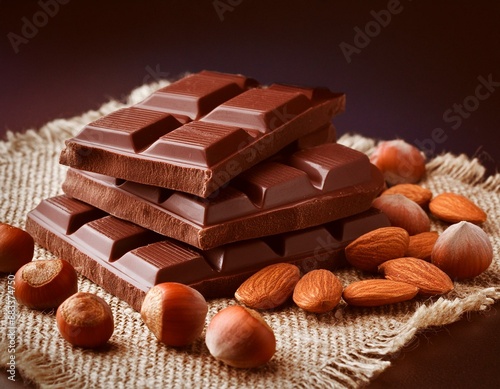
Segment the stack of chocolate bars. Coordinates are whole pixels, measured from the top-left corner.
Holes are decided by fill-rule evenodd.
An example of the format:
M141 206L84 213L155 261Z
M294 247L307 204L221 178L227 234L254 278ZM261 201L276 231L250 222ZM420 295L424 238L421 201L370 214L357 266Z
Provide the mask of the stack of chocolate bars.
M80 273L139 310L145 294L153 285L163 282L180 282L194 287L208 298L230 296L245 279L263 267L278 262L296 263L304 273L316 268L335 269L342 261L344 247L355 238L373 229L389 225L387 217L369 206L384 186L383 177L364 154L336 143L332 118L344 110L345 96L322 88L306 88L277 84L265 87L244 76L203 71L186 77L155 92L139 104L116 111L89 124L75 137L67 141L59 162L69 167L63 187L64 195L43 200L28 216L27 229L41 246L73 264Z

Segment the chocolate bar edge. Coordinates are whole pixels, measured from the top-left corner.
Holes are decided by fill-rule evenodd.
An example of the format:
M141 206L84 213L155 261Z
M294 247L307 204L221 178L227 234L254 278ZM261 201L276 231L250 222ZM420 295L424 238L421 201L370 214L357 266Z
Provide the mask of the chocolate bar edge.
M112 188L101 185L81 175L76 179L77 172L69 171L62 187L64 192L69 196L88 203L109 213L116 217L131 221L143 227L184 242L201 249L208 249L236 241L281 233L310 227L343 218L369 209L373 200L382 190L384 183L383 178L379 170L371 164L372 180L364 185L358 185L323 194L320 196L294 203L250 217L241 217L237 219L204 227L178 217L174 217L164 210L154 204L135 197L117 188ZM354 196L349 194L349 190L354 188ZM113 201L105 201L109 198L113 198ZM307 214L307 219L301 216ZM307 222L314 219L314 223Z

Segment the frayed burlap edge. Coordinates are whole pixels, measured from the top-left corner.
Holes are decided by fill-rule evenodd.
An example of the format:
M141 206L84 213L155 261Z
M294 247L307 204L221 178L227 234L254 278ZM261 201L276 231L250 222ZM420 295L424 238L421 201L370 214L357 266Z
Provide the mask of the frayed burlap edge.
M296 386L311 387L356 387L367 383L390 365L390 359L395 357L402 347L410 342L417 332L429 327L445 325L460 319L465 312L485 310L500 298L500 289L497 287L475 288L472 293L454 298L442 297L428 304L423 303L410 313L403 324L393 329L381 331L372 338L360 349L332 358L315 370L308 371L308 376ZM59 150L64 140L74 135L83 125L115 110L142 100L154 90L167 84L166 81L140 87L133 92L125 102L111 101L105 104L97 110L87 112L80 116L69 119L57 119L47 124L37 131L31 129L24 134L7 133L7 141L0 143L0 163L7 162L15 155L28 153L38 144L53 145L55 151ZM477 189L496 193L500 193L500 174L483 179L485 170L478 160L462 155L442 154L427 163L427 176L445 175ZM35 350L30 350L21 347L16 351L18 371L27 379L40 387L63 388L79 386L80 380L61 364L56 365L51 361L47 361ZM377 142L355 134L346 134L340 138L339 142L370 155ZM0 345L2 350L7 350L7 340L3 330ZM498 236L495 236L495 261L498 261ZM6 366L8 355L1 353L0 363ZM24 222L17 222L21 227Z

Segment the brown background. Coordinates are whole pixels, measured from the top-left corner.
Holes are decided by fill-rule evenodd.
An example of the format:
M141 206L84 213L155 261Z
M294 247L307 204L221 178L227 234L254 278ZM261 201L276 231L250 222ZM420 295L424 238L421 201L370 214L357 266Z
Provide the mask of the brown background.
M279 82L325 86L347 93L347 111L335 121L340 134L351 131L382 139L399 137L416 144L431 157L445 150L475 156L492 172L500 168L500 114L500 65L499 42L500 2L400 0L367 2L214 0L194 1L135 1L107 2L68 0L4 1L0 3L0 137L4 137L6 130L21 131L37 127L54 118L72 116L97 107L111 98L123 99L132 89L146 82L165 77L175 78L184 73L205 69L246 74L264 83ZM403 353L395 357L394 364L371 387L492 387L500 385L500 374L497 370L500 350L498 303L492 311L422 335ZM356 42L358 46L348 62L341 48ZM479 86L481 77L496 82L488 89ZM368 32L371 36L360 38L359 30ZM384 26L375 20L384 16ZM13 45L11 40L23 41Z

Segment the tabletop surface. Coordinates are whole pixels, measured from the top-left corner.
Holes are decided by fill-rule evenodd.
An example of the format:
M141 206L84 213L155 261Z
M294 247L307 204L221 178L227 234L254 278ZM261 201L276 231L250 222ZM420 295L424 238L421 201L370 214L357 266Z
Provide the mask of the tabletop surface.
M145 83L165 78L175 79L186 73L206 69L247 75L265 84L274 82L327 87L347 94L347 111L334 120L339 133L354 132L380 139L402 138L416 145L430 157L448 151L477 158L491 174L500 168L500 54L498 50L500 3L493 1L477 3L462 1L375 1L371 3L315 1L247 1L243 0L119 2L49 0L45 1L0 1L1 55L0 138L4 138L7 130L19 132L38 127L55 118L76 116L111 99L123 99L132 89ZM491 387L500 385L500 375L497 369L500 351L498 302L488 313L475 314L443 329L423 333L400 354L394 357L393 365L372 383L370 387ZM7 380L0 374L0 387Z

